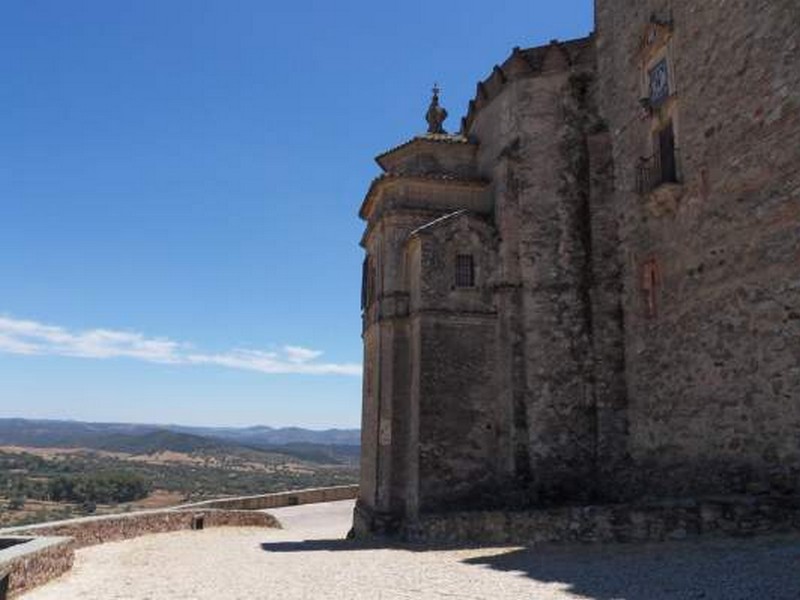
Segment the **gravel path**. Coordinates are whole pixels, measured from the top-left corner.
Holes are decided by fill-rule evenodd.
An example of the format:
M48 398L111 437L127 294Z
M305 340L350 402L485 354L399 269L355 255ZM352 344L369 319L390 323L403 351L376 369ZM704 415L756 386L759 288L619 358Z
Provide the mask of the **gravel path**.
M469 549L372 548L342 539L348 528L353 504L349 501L273 510L286 529L225 528L160 534L79 550L72 573L24 596L24 600L259 600L310 600L315 599L390 600L409 599L564 600L568 599L623 600L798 600L800 596L800 535L741 540L713 540L647 545L544 547L533 550L516 547Z

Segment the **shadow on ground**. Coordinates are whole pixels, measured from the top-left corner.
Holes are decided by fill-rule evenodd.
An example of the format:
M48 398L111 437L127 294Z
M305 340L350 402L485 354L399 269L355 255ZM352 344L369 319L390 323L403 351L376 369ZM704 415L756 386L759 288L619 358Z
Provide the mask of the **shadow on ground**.
M473 546L399 544L345 540L310 540L294 542L268 542L261 545L266 552L292 552L390 550L418 552L437 552L469 549L473 557L457 560L476 567L492 569L546 583L559 583L578 598L597 600L800 600L800 537L795 535L744 539L693 540L658 544L632 544L564 546L545 545L532 548L484 548Z
M694 599L719 600L800 600L800 537L781 538L689 541L679 543L535 549L525 548L497 554L466 559L466 563L507 572L514 572L542 582L559 582L567 585L570 593L596 600L671 600Z
M266 542L261 544L261 548L265 551L272 552L287 552L344 551L379 550L382 549L398 549L402 546L390 544L374 542L365 542L342 539L310 539L312 540L294 541Z

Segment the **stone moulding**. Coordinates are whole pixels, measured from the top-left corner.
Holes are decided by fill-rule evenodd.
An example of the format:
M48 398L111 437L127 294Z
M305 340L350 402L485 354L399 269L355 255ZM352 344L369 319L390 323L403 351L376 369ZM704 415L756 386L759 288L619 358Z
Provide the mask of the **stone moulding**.
M659 20L654 16L645 27L640 39L638 49L635 58L642 63L645 63L651 59L655 53L667 45L671 38L673 33L673 24L671 21Z
M466 191L471 189L484 190L489 187L489 182L485 179L470 177L464 177L449 175L407 175L386 173L374 178L359 210L359 217L365 220L369 219L374 208L376 198L380 192L399 184L413 184L430 188L439 189L443 187L449 190L460 188Z
M391 172L391 164L389 160L392 156L403 154L412 151L416 147L432 144L464 145L470 147L476 146L467 138L458 134L429 134L417 136L409 140L395 146L375 157L376 162L384 171Z

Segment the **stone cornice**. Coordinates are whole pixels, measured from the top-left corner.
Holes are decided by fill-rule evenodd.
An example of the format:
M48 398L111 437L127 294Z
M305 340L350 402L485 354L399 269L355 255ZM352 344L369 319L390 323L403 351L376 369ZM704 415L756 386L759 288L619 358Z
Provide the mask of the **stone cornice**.
M449 175L410 175L386 173L376 178L372 182L359 211L360 218L368 221L373 209L376 196L387 189L399 184L412 183L427 185L433 188L487 188L490 181L479 178L465 178Z
M426 134L417 136L386 151L377 156L375 160L384 171L390 171L389 167L386 163L386 159L391 156L413 150L415 146L436 145L454 145L477 146L465 137L458 134Z

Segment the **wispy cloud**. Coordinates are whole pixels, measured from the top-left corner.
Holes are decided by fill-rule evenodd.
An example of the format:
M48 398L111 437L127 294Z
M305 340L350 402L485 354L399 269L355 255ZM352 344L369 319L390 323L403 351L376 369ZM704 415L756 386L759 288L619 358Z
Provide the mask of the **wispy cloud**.
M342 375L361 375L361 365L353 363L330 363L318 361L323 353L317 350L296 346L286 346L274 351L246 349L235 349L218 353L205 353L196 351L191 345L160 337L149 337L137 332L102 329L71 331L62 327L44 324L34 321L0 316L0 353L23 355L48 355L97 359L126 358L152 363L182 365L208 365L273 374Z

